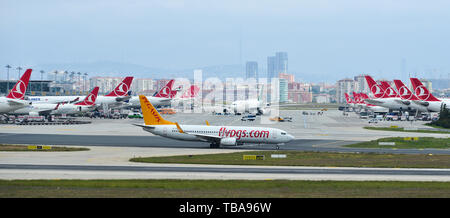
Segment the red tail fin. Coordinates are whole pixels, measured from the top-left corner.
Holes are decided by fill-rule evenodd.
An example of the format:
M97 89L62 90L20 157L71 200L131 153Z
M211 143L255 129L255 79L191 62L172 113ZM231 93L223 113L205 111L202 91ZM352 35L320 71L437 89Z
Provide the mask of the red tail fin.
M427 101L440 101L440 100L433 96L429 91L422 83L419 79L415 78L410 78L412 84L416 95L420 100Z
M371 91L374 95L375 98L380 98L384 97L385 92L384 91L384 90L380 85L375 82L371 76L365 76L365 78L369 86Z
M351 99L349 95L346 93L344 93L345 95L346 100L347 104L352 104L353 102L354 104L353 99Z
M385 91L386 92L384 96L386 98L390 98L399 97L397 92L393 89L387 81L381 81L381 85Z
M412 100L419 100L403 83L401 80L394 80L395 85L398 91L398 93L401 98L401 99Z
M188 90L180 97L183 98L195 98L197 95L199 91L200 90L198 86L194 85L191 85L189 89L190 90Z
M104 96L114 96L118 97L125 96L127 95L131 85L133 78L134 77L126 77L113 91L106 95Z
M7 97L7 98L16 99L24 99L25 94L29 81L31 75L32 69L27 69L20 79L9 93Z
M174 83L174 80L173 79L169 81L155 96L156 97L167 98L171 98L173 93L172 92L172 87Z
M86 98L81 102L74 105L94 105L96 100L99 89L99 87L95 87L87 97L86 95Z

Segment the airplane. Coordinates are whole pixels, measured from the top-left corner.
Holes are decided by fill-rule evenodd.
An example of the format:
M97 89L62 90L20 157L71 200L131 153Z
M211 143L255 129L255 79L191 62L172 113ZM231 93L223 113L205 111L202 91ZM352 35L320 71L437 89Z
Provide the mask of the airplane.
M162 117L146 97L142 95L139 96L143 116L144 118L144 124L132 124L141 127L146 131L168 138L185 141L198 141L211 143L209 148L218 148L221 146L233 146L242 145L245 143L258 143L277 144L277 149L279 149L279 145L292 141L295 137L282 130L274 128L260 127L236 126L211 126L206 120L206 125L180 125L176 122L167 121Z
M32 116L47 115L51 115L72 114L81 113L93 110L96 106L95 104L97 97L99 87L95 87L88 96L86 96L82 102L74 103L56 103L58 104L49 103L33 104L26 107L9 112L8 114L17 115L24 115L24 114Z
M108 94L104 96L97 96L96 105L100 107L103 103L111 107L119 106L132 97L128 95L128 94L133 78L134 77L125 77L115 88L115 89ZM52 103L52 104L63 103L72 103L77 102L85 96L28 96L29 100L33 102L33 104Z
M173 86L174 81L172 78L160 91L156 92L153 96L147 96L147 97L154 106L166 106L171 105L171 102L177 91L176 90L172 90L172 86ZM140 108L140 101L138 96L131 96L131 97L123 107L138 108Z
M373 99L365 99L364 101L370 104L387 108L391 111L395 110L399 111L403 111L406 108L404 104L397 101L401 101L401 98L397 97L398 94L391 88L387 82L382 82L382 85L377 84L373 79L371 76L365 76L365 78L369 86L371 91L375 98Z
M399 102L401 102L407 106L409 110L415 110L418 112L429 112L427 108L427 107L415 102L416 101L421 100L414 95L404 83L400 80L394 80L395 85L398 91L399 95L402 100Z
M354 107L356 102L355 101L355 100L350 97L347 93L344 93L346 101L346 102L349 106L350 107L354 108L352 107Z
M32 69L27 69L20 79L10 91L8 95L5 97L0 97L0 114L3 113L7 113L14 110L28 106L28 105L32 103L24 99L26 91L29 81L31 75Z
M416 103L424 106L429 110L427 111L435 112L439 112L443 106L445 109L450 109L450 99L441 99L437 98L431 94L428 89L424 86L420 80L416 78L410 78L414 91L416 95L420 100L413 101Z
M361 98L360 99L365 103L366 107L366 109L371 111L375 113L386 113L390 110L387 108L370 104L366 103L365 100L368 99L369 99L369 97L368 95L364 93L360 93Z

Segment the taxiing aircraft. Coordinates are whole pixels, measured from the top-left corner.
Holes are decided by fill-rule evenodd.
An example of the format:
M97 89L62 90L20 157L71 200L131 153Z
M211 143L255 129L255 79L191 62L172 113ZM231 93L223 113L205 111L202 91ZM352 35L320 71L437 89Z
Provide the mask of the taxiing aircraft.
M217 148L221 146L234 146L241 145L245 143L268 144L277 144L277 148L282 144L292 141L295 137L282 130L274 128L260 127L236 126L211 126L206 120L206 125L179 125L178 123L165 120L158 112L146 97L141 94L139 97L145 124L133 124L143 128L143 130L150 132L154 134L173 139L187 141L198 141L209 142L211 148Z
M25 107L31 104L32 103L24 99L26 91L29 81L31 75L32 69L27 69L20 79L10 91L8 95L5 97L0 97L0 113L7 113L14 110Z

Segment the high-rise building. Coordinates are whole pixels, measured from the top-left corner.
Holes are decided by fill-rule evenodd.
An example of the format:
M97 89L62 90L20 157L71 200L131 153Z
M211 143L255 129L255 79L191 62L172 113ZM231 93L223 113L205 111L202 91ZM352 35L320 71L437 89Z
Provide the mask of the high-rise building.
M252 78L256 78L254 79L258 80L258 63L255 61L249 61L247 62L246 63L246 79Z
M279 78L282 79L286 79L288 83L293 83L295 80L295 78L293 74L281 73L279 73Z
M288 83L286 79L281 79L280 77L279 82L279 102L288 102Z
M355 83L355 92L362 92L367 94L371 91L370 90L368 86L367 82L365 78L366 75L361 74L361 75L356 76L354 77Z
M272 78L276 77L281 73L285 74L288 73L288 56L287 52L278 52L273 56L269 56L267 59L267 75L269 79Z
M351 79L347 78L349 79L343 79L338 81L337 84L336 95L336 99L338 103L346 103L345 94L346 93L351 93L354 91L355 81Z

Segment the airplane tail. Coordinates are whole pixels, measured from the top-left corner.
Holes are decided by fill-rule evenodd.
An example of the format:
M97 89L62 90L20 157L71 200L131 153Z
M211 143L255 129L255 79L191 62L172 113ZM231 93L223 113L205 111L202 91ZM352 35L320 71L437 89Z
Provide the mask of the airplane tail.
M176 123L165 120L148 100L144 95L139 95L140 102L145 124L148 125L165 125L174 124Z
M74 104L76 105L80 105L89 106L94 105L96 100L99 89L99 87L95 87L88 96L86 96L84 100L82 102Z
M351 98L350 97L347 93L343 93L345 94L346 101L348 105L349 104L353 103Z
M375 82L371 76L365 76L365 78L369 86L371 91L373 94L375 98L383 98L385 93L383 88L378 84Z
M352 93L353 95L354 103L358 103L356 104L360 103L360 98L359 94L358 94L354 92Z
M131 85L133 78L134 77L125 77L122 82L118 85L117 86L113 91L106 95L104 96L109 96L120 97L125 96L127 95Z
M401 80L394 80L395 85L398 91L398 93L401 98L401 99L410 100L419 100L404 84Z
M194 85L191 85L189 89L190 90L188 90L180 97L183 98L195 98L198 94L199 90L200 90L198 86Z
M19 99L23 100L26 92L29 81L31 75L32 69L27 69L20 79L13 88L14 89L11 89L7 97L7 98L14 99Z
M397 92L393 89L387 81L381 81L381 85L385 91L386 92L384 96L384 98L390 98L399 97Z
M415 78L410 78L411 82L413 86L414 91L416 95L420 100L427 101L440 101L440 100L433 96L429 91L422 83L419 79Z
M174 80L172 79L158 92L154 95L155 97L166 98L173 98L173 94L174 94L172 89L174 82ZM176 91L175 92L176 94Z

